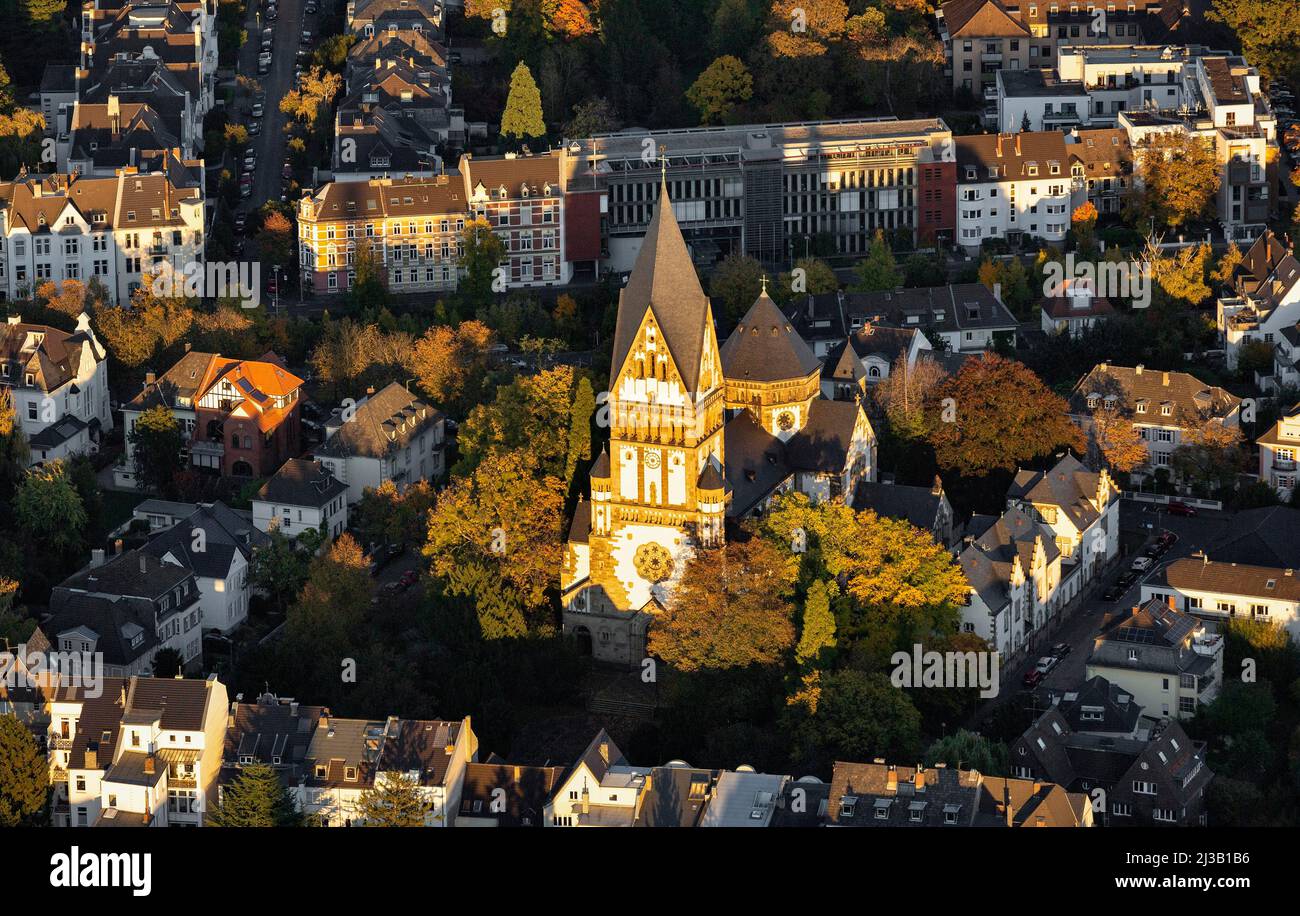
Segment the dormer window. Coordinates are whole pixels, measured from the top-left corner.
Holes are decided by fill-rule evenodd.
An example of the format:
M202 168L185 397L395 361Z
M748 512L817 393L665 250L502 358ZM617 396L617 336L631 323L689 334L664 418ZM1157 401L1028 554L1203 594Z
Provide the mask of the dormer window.
M345 781L356 781L358 772L356 767L345 767L344 775Z

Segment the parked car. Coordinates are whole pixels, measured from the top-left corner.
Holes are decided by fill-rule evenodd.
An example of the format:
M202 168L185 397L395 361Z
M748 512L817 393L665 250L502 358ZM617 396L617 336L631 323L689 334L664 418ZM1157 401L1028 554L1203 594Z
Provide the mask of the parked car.
M267 10L266 15L267 21L273 22L277 20L278 16L278 11L275 5L270 5Z
M248 125L248 131L251 136L258 136L261 132L261 121L255 120Z
M1026 672L1022 682L1025 688L1032 688L1037 686L1045 677L1044 673L1037 668L1033 668Z
M1051 650L1052 656L1058 660L1065 657L1072 651L1072 647L1067 643L1058 643L1053 646Z
M1162 545L1163 550L1168 550L1178 541L1178 536L1172 532L1166 531L1157 536L1157 543Z
M308 14L315 14L318 10L317 3L313 0L308 0L305 6L305 12Z
M282 178L289 179L293 178L293 170L291 165L289 162L285 162L282 168Z
M404 588L414 586L418 581L418 572L413 569L409 569L404 572L399 581Z
M310 46L312 39L312 33L308 30L303 30L301 34L301 44L304 46Z
M1118 578L1117 584L1121 589L1125 591L1135 583L1139 577L1137 572L1127 571Z
M240 212L235 215L234 220L234 228L236 232L241 234L245 231L247 224L247 214Z
M1058 659L1054 656L1045 656L1040 658L1036 664L1036 669L1040 671L1044 677L1056 666Z
M1195 508L1181 501L1171 501L1166 507L1169 514L1184 517L1195 517L1197 513Z
M259 119L263 117L264 111L264 105L260 102L254 102L251 109L251 116L255 119Z
M1116 584L1110 587L1103 593L1102 598L1104 602L1115 602L1124 594L1127 589Z
M1131 564L1130 569L1139 573L1144 572L1151 568L1154 562L1151 557L1143 556L1139 556L1134 559Z

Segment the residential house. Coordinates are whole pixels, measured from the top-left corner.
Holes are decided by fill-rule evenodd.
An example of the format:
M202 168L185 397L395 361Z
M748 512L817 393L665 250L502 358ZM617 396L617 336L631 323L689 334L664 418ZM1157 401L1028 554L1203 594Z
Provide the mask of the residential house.
M1086 430L1090 429L1093 414L1099 410L1109 411L1126 420L1138 429L1147 447L1148 461L1137 470L1143 473L1152 473L1161 468L1168 468L1174 450L1212 425L1233 428L1239 427L1241 399L1217 386L1208 386L1188 373L1145 370L1144 366L1125 367L1100 363L1078 382L1068 400L1072 419Z
M486 763L469 762L465 767L459 812L455 820L456 827L544 827L545 808L565 772L564 767L544 766L528 766L511 764L493 754Z
M886 375L898 354L906 352L911 365L922 351L940 345L954 353L974 353L993 348L999 339L1014 346L1017 321L1000 299L1000 285L991 290L979 282L863 293L841 292L808 297L806 317L792 311L791 317L816 345L818 355L824 355L849 336L866 369L868 386ZM820 321L827 324L809 329Z
M1248 247L1234 271L1225 295L1217 300L1217 326L1224 345L1227 368L1236 369L1242 348L1251 343L1280 346L1285 339L1287 352L1284 359L1293 366L1291 338L1285 334L1300 322L1300 267L1287 238L1266 230ZM1267 379L1257 379L1266 388L1275 387Z
M782 798L794 781L788 775L764 774L742 767L737 770L721 772L714 786L711 797L697 826L706 828L769 827L774 825Z
M268 691L257 697L254 703L243 703L241 693L230 706L223 750L219 792L239 777L245 767L258 765L270 767L278 774L283 785L293 791L306 776L305 761L318 723L330 714L324 707L301 704L291 698L281 698Z
M259 531L269 533L277 530L288 536L299 537L306 531L319 531L327 544L342 533L347 526L348 508L346 497L348 488L327 471L320 463L304 459L290 459L260 488L252 501L253 526Z
M1103 679L1094 678L1104 689L1090 689L1091 703L1078 706L1079 714L1067 716L1064 708L1049 708L1011 747L1011 768L1018 778L1051 781L1090 798L1098 822L1105 826L1205 826L1205 795L1214 773L1206 766L1204 742L1192 742L1175 719L1153 721L1141 716L1141 708L1129 694L1112 695L1109 706L1121 701L1126 709L1110 710L1104 696L1114 688Z
M681 760L673 760L664 766L652 768L646 778L645 786L632 827L689 828L699 827L704 813L713 802L715 789L721 773L716 770L695 768Z
M350 826L365 823L360 809L365 793L383 787L386 781L404 777L413 780L430 806L424 826L452 826L460 809L461 789L467 765L476 758L478 746L469 718L458 721L400 719L394 716L384 721L333 718L322 712L304 758L304 776L297 790L299 807L310 820L324 826Z
M72 334L48 326L25 323L15 315L0 327L0 388L8 389L14 414L30 444L32 463L51 461L97 451L103 435L114 427L109 400L107 351L96 336L85 313L80 314Z
M1045 334L1067 334L1073 337L1078 337L1112 318L1117 313L1109 298L1097 295L1089 282L1075 279L1065 281L1063 295L1042 298L1039 303L1040 327Z
M1174 607L1197 618L1210 621L1231 620L1237 618L1274 623L1300 638L1300 582L1293 567L1282 569L1273 567L1213 561L1202 552L1172 561L1151 579L1142 583L1142 603L1153 601L1172 602Z
M1053 619L1063 603L1060 593L1062 558L1055 531L1039 520L1034 512L1014 504L978 536L967 535L967 545L957 558L970 585L970 598L961 610L962 630L983 638L1005 661L1033 648L1038 634Z
M1274 489L1282 500L1290 499L1295 491L1296 483L1297 454L1300 450L1300 403L1283 413L1270 429L1255 440L1259 450L1259 479Z
M1067 133L1067 152L1070 157L1072 178L1082 182L1087 201L1092 203L1099 214L1116 214L1120 212L1132 185L1134 161L1132 148L1126 132L1120 128L1075 129Z
M204 680L139 677L106 680L103 692L94 698L81 688L60 688L51 703L54 714L51 735L58 755L67 746L66 767L59 767L55 806L55 825L135 827L176 826L204 826L207 811L216 803L226 725L227 689L213 675Z
M410 393L406 388L394 382L380 391L334 411L325 427L326 440L313 451L322 467L347 487L347 502L351 505L358 503L367 489L375 489L385 482L392 482L400 492L414 483L439 479L445 472L445 415Z
M1030 512L1052 531L1061 557L1060 602L1068 602L1078 595L1119 553L1119 519L1120 489L1104 469L1099 473L1092 472L1068 452L1051 469L1044 471L1018 470L1007 495L1008 507L1020 507Z
M643 803L652 768L631 766L606 731L601 729L561 782L544 809L544 824L551 827L630 827L635 823Z
M1273 567L1279 569L1291 568L1295 565L1296 545L1300 543L1300 510L1279 505L1239 511L1227 519L1224 534L1206 548L1205 553L1214 561Z
M985 776L975 770L961 770L940 764L929 768L891 765L879 757L872 764L835 761L824 825L836 827L1092 827L1092 805L1086 794L1069 792L1060 785L1032 780Z
M190 515L150 539L141 550L168 563L176 564L193 572L200 597L200 610L205 629L214 629L223 634L230 634L247 619L252 592L251 571L254 550L269 542L267 535L254 527L253 520L219 502L195 507Z
M203 607L194 571L141 550L126 551L106 560L103 550L95 549L90 564L54 587L49 600L50 616L41 623L29 644L34 651L100 652L106 674L121 677L149 673L158 650L175 649L189 670L201 667Z
M201 186L187 169L144 174L121 168L113 177L82 177L76 174L21 174L12 181L0 183L0 292L6 299L25 298L42 283L75 280L87 284L92 278L102 282L117 303L124 304L152 276L169 266L173 271L204 262L205 216Z
M906 520L916 527L931 533L936 541L952 551L958 544L953 509L945 494L941 479L936 475L933 485L929 487L910 486L888 482L859 482L851 503L856 510L871 510L884 517Z
M1106 615L1087 662L1087 677L1099 675L1131 693L1150 714L1178 718L1192 718L1202 704L1213 702L1222 685L1224 638L1214 627L1175 607L1173 601L1152 599L1127 611Z
M526 287L564 285L572 279L573 265L566 252L566 219L562 156L554 151L535 155L507 155L501 158L475 158L465 154L459 164L464 196L474 217L487 220L506 248L501 277L507 289Z

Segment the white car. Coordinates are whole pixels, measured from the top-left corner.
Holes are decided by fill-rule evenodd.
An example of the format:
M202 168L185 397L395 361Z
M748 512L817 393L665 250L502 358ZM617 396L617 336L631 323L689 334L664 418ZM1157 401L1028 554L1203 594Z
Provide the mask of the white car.
M1057 657L1045 656L1039 659L1035 667L1039 671L1045 676L1054 668L1058 661Z
M252 106L251 113L252 117L256 119L263 117L264 109L261 102L255 102Z
M1130 568L1136 572L1144 572L1151 568L1154 562L1153 558L1144 556L1134 558Z

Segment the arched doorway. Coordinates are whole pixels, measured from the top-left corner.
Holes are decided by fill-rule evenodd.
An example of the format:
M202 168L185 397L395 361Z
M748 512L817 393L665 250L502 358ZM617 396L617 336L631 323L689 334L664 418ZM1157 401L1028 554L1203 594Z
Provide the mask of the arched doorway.
M253 477L253 469L247 461L241 460L234 463L231 470L232 476L241 477Z

